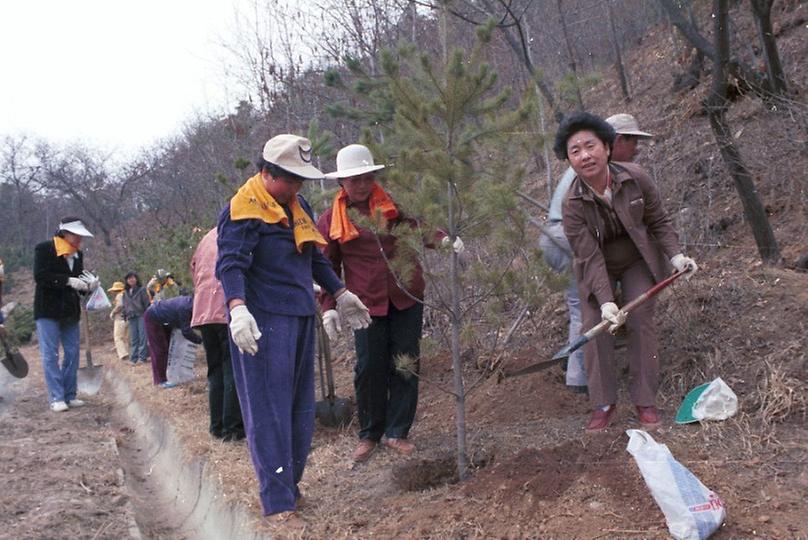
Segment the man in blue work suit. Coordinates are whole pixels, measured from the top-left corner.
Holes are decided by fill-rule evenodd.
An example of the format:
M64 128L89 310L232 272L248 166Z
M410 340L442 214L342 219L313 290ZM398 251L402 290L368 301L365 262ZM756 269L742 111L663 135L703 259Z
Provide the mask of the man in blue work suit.
M337 307L344 321L353 329L366 328L371 321L368 309L356 295L347 290L318 247L327 245L313 222L310 206L298 193L306 179L321 179L324 174L311 165L311 143L302 137L284 133L267 141L258 163L259 172L245 183L221 213L218 224L218 255L216 274L222 285L229 310L232 364L249 448L258 479L264 514L272 521L296 528L305 526L295 512L301 496L298 486L304 470L314 430L314 346L316 309L312 283L316 282L337 299Z

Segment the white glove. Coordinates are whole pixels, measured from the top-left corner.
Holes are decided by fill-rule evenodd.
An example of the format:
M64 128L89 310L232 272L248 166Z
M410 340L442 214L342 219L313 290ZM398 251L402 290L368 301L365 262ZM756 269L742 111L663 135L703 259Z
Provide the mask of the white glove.
M85 270L78 278L88 284L88 291L95 291L98 287L100 283L100 279L90 272Z
M339 314L336 310L332 309L323 313L322 322L323 320L323 326L330 340L335 342L341 330L341 323Z
M340 316L348 325L353 330L363 329L368 327L371 321L368 309L354 293L347 290L336 299L337 305L337 310Z
M320 286L316 283L313 283L313 291L315 295L320 294L321 290L322 290Z
M627 317L627 313L620 310L616 304L612 302L608 302L601 305L601 315L603 320L607 320L613 324L609 326L609 332L613 333L621 326L625 323Z
M87 292L89 289L88 283L80 278L73 277L69 277L67 283L68 286L79 292Z
M230 311L231 319L229 327L233 341L241 352L255 355L258 351L258 341L262 335L258 328L257 323L246 306L242 304L235 307Z
M671 259L671 263L677 271L682 272L688 271L685 276L688 280L698 269L698 267L694 260L680 253L675 255Z
M459 236L455 236L455 241L451 244L454 252L459 255L463 253L465 250L464 244L462 240ZM449 236L446 236L442 239L441 244L444 248L448 247L451 241Z

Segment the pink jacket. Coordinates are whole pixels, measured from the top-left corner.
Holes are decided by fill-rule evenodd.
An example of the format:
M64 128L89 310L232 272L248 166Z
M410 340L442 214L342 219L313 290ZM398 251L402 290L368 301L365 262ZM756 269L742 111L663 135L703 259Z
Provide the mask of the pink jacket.
M195 327L207 324L227 324L225 296L221 283L215 278L215 269L217 257L217 231L214 227L201 240L191 260L190 268L194 286L193 312L191 326Z

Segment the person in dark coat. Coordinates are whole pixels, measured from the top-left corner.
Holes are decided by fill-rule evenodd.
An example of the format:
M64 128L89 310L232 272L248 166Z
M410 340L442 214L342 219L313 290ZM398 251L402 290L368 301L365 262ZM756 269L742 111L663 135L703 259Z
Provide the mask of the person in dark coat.
M125 277L125 287L123 295L123 315L128 324L130 345L130 360L132 365L149 362L149 353L147 345L147 339L144 321L144 314L150 303L150 297L146 288L142 286L138 274L129 271Z
M76 398L80 342L80 294L89 292L98 287L99 280L84 270L84 258L80 248L83 238L93 236L78 217L65 217L59 225L58 231L52 239L39 243L35 248L34 270L35 288L34 311L40 352L51 411L62 412L70 408L84 405L83 401ZM59 348L60 342L63 350L63 362L59 363Z
M177 385L167 380L167 374L168 352L173 329L180 329L184 337L195 344L201 344L203 339L190 328L192 315L193 298L189 296L179 296L173 298L157 301L147 309L144 315L144 320L148 343L152 358L153 383L164 388L171 388Z

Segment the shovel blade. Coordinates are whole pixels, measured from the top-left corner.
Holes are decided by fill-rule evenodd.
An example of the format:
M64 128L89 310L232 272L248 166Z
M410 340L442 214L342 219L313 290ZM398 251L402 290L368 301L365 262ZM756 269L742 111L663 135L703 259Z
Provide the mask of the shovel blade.
M101 386L103 378L103 366L94 366L92 367L83 367L78 369L77 374L77 386L80 393L87 395L95 395L99 390Z
M29 369L28 363L24 358L21 353L7 350L5 356L1 362L8 370L11 375L17 378L23 378L27 376Z
M333 401L326 399L317 402L315 406L315 415L322 425L329 427L342 427L350 423L353 418L353 406L350 400L342 398L334 398Z
M580 348L588 342L590 338L585 334L579 336L575 341L569 344L558 351L551 359L555 361L559 361L569 357L572 353Z

